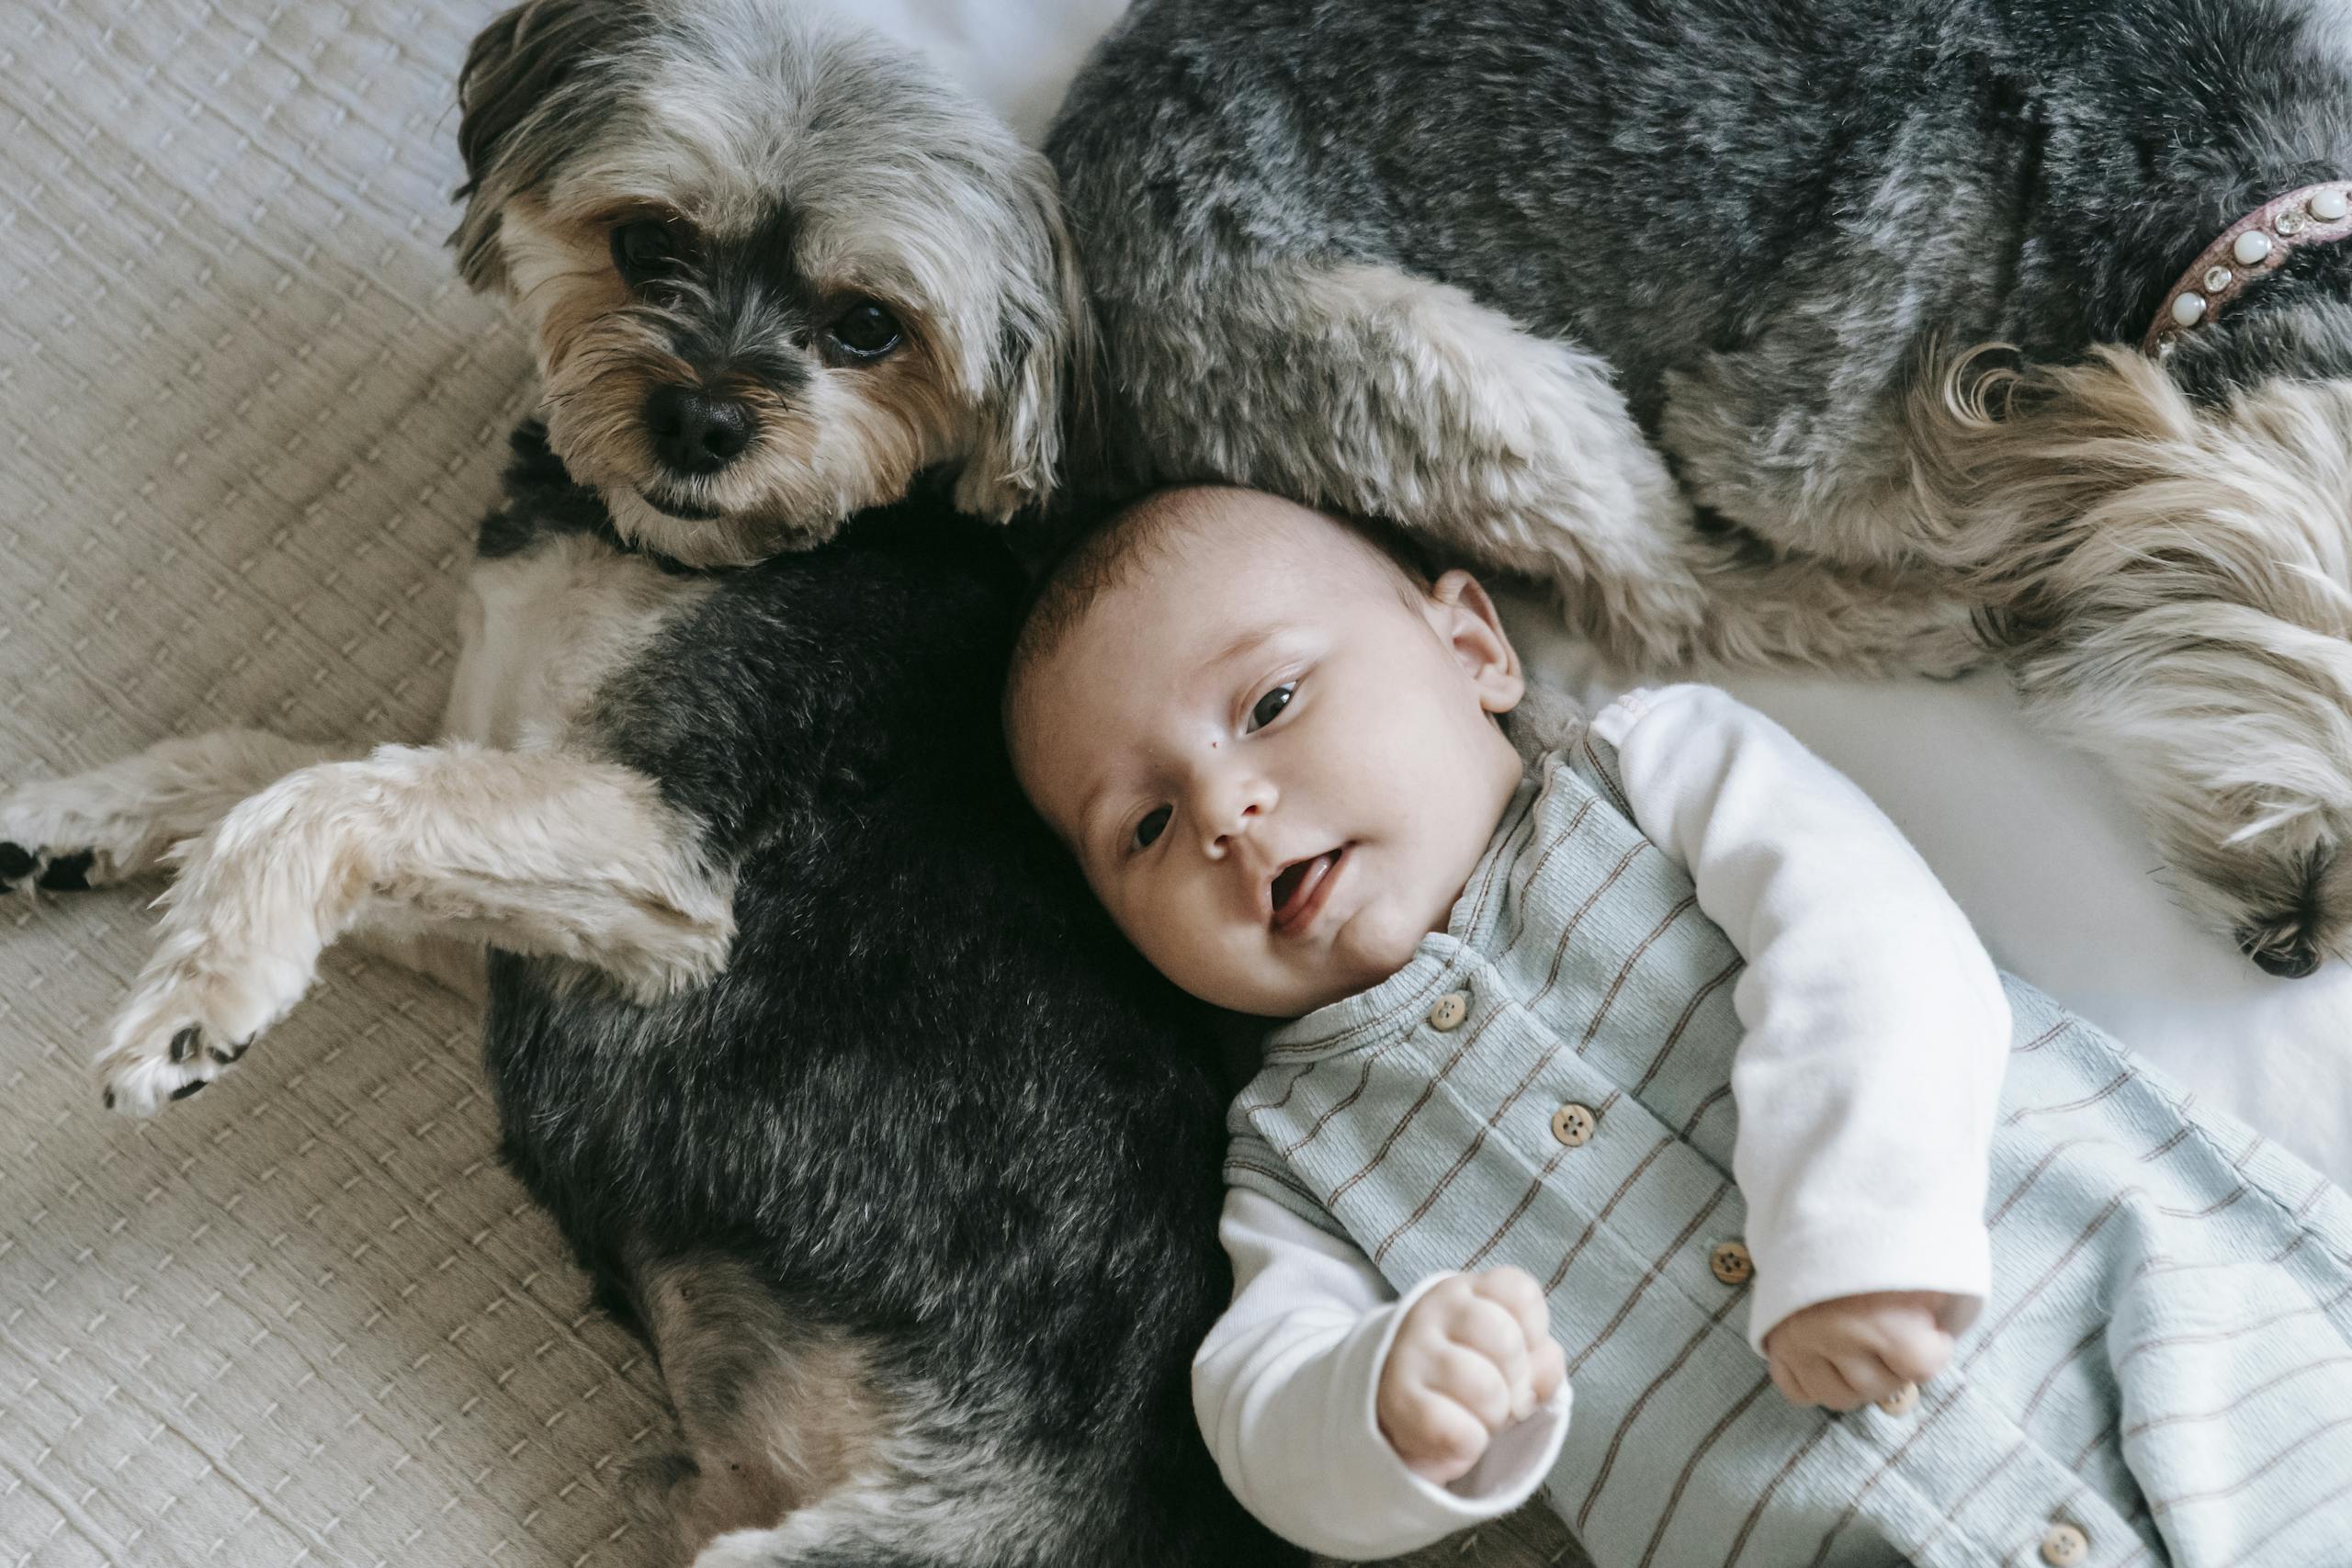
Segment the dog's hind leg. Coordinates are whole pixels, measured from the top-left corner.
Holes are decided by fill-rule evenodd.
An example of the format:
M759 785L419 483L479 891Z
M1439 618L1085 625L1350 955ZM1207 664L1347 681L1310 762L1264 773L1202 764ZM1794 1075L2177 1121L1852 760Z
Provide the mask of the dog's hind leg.
M186 850L153 954L98 1061L111 1105L142 1114L215 1078L307 991L326 946L365 925L486 942L514 952L570 958L600 969L640 998L667 994L718 972L732 942L731 878L704 863L696 824L664 804L650 780L627 768L571 756L449 748L384 747L366 758L302 768L241 804Z
M693 1568L1076 1568L1091 1560L1075 1550L1066 1528L1069 1510L1084 1503L1045 1476L997 1461L977 1444L865 1475L767 1529L735 1531L717 1538L693 1560Z
M1222 480L1272 490L1318 505L1385 519L1484 564L1555 586L1572 622L1627 666L1658 669L1705 660L1953 670L1978 657L1962 608L1891 580L1841 575L1810 560L1774 558L1702 531L1657 450L1642 435L1601 361L1573 344L1527 333L1460 289L1382 265L1272 263L1213 265L1166 288L1147 278L1105 282L1102 319L1132 423L1114 460L1160 481Z
M362 748L289 739L256 729L229 729L162 741L138 753L77 774L28 784L0 798L0 893L34 888L62 892L102 886L159 870L172 846L207 832L242 800L292 772L322 761L361 754Z
M677 1448L634 1464L642 1521L671 1537L673 1562L689 1562L717 1537L746 1529L766 1529L841 1485L873 1462L876 1440L895 1413L874 1382L868 1352L846 1333L806 1322L742 1261L720 1255L667 1258L632 1258L628 1267L631 1303L652 1343L676 1421Z

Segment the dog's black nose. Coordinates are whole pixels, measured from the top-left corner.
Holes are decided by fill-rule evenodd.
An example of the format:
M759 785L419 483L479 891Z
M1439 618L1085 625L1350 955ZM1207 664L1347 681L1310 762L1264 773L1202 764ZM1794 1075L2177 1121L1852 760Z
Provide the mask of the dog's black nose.
M724 468L748 446L753 431L753 419L749 406L738 400L712 397L692 388L666 384L656 388L649 396L643 415L658 456L673 471L689 475L707 474Z
M2240 948L2256 965L2267 973L2278 977L2300 978L2312 975L2320 965L2321 954L2316 943L2304 935L2247 931L2240 932Z

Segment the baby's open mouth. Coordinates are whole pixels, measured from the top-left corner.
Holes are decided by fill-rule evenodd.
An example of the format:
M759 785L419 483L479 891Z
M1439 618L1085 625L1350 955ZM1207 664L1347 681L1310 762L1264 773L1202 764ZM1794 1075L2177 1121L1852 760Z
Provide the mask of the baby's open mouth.
M1272 879L1271 890L1271 924L1278 932L1301 929L1320 908L1347 846L1343 845L1317 856L1286 864Z

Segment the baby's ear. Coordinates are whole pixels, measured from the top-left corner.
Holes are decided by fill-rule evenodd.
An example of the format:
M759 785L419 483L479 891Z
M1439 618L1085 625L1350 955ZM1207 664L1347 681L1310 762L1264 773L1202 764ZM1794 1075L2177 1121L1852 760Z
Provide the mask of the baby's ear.
M1518 654L1503 626L1498 610L1481 584L1468 571L1456 569L1442 575L1429 590L1433 627L1446 641L1464 672L1468 675L1486 712L1504 714L1516 707L1525 694L1525 680Z

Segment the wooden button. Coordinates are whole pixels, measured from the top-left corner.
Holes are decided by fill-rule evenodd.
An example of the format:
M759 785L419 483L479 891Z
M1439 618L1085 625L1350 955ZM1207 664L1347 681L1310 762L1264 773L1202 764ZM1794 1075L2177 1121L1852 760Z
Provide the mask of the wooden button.
M2073 1568L2087 1561L2090 1544L2084 1532L2071 1524L2059 1523L2052 1526L2041 1541L2040 1555L2051 1568Z
M1555 1139L1565 1146L1578 1147L1589 1141L1597 1126L1597 1117L1589 1108L1578 1103L1569 1103L1559 1108L1551 1118L1551 1131Z
M1459 1027L1469 1015L1469 999L1465 992L1453 991L1442 996L1432 1007L1427 1020L1432 1027L1441 1032L1450 1032Z
M1899 1389L1877 1402L1879 1408L1890 1416L1902 1416L1911 1414L1917 1408L1920 1397L1917 1384L1905 1383Z
M1718 1280L1727 1285L1745 1284L1753 1275L1753 1263L1748 1250L1739 1241L1726 1241L1717 1245L1710 1254L1710 1269Z

